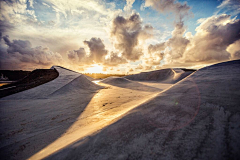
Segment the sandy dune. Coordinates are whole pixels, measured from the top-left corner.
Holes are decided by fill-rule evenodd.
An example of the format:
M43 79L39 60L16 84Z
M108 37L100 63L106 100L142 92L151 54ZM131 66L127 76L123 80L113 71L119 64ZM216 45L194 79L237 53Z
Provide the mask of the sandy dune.
M0 99L1 107L1 140L0 153L3 159L100 159L235 159L239 158L240 134L239 98L240 94L240 61L231 61L204 68L192 74L179 69L170 69L137 74L121 78L112 77L104 80L97 85L82 74L70 71L60 67L55 67L59 73L59 77L51 82L23 92Z

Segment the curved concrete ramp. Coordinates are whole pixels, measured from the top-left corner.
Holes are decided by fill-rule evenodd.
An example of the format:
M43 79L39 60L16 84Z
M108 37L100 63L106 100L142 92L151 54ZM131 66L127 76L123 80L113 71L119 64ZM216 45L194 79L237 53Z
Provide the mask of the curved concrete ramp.
M122 77L109 77L99 82L107 84L114 86L120 87L122 88L126 88L134 90L144 91L149 92L157 92L162 91L158 88L157 88L150 86L146 85L133 81L127 79Z
M133 82L125 78L119 77L109 77L101 81L102 83L111 84L122 84L120 83L124 84L128 83L132 83Z
M59 73L59 77L49 82L34 88L8 96L0 99L0 155L1 159L27 159L37 152L44 148L63 135L82 113L91 100L101 87L88 80L84 75L58 66L54 66Z
M80 75L67 84L55 91L51 94L48 96L57 96L61 95L65 96L66 92L68 94L76 94L90 92L95 92L97 90L105 88L103 87L102 87L92 82L84 75Z
M207 67L198 71L194 74L176 84L171 88L134 109L115 123L100 131L94 135L78 141L71 145L48 157L48 159L174 159L213 159L217 160L222 159L239 159L240 155L239 149L240 143L240 99L240 60Z
M194 72L190 71L185 71L175 68L177 69L165 69L159 70L148 72L144 72L137 74L126 76L124 77L127 79L137 81L156 81L164 83L175 83L181 80L186 77L192 73Z
M19 99L37 99L46 98L53 93L73 80L81 75L80 73L69 70L61 67L55 66L51 67L54 68L59 72L59 76L55 79L54 80L44 84L28 90L11 95L1 99L4 99L2 100Z

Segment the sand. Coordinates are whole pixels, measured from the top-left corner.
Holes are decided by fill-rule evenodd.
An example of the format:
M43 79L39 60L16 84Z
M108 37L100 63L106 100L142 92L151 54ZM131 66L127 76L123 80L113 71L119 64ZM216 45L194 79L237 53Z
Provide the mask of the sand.
M23 92L0 99L1 109L1 155L2 159L109 159L235 159L239 158L240 134L239 98L240 94L240 61L231 61L207 67L190 74L178 69L160 71L166 75L161 77L158 70L155 75L151 72L154 82L139 79L139 75L132 76L136 81L124 78L108 78L97 84L93 83L79 73L73 72L60 67L56 67L59 73L59 77L51 82Z

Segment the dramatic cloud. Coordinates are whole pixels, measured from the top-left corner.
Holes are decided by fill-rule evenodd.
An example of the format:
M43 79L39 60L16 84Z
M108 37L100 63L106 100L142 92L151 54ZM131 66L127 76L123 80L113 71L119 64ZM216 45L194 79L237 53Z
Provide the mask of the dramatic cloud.
M240 20L231 19L230 15L222 14L224 15L210 17L202 21L202 22L196 29L196 33L194 36L189 33L186 34L186 37L184 37L185 29L183 22L176 23L174 31L172 33L172 38L168 39L166 42L154 45L150 45L148 49L150 54L158 52L162 53L162 58L165 62L165 64L190 63L192 66L193 62L210 63L228 60L232 57L232 59L238 58L240 49L239 47L240 31ZM154 65L160 61L155 61L151 58L146 60L146 64L151 64L150 61Z
M196 22L200 25L195 29L196 33L192 36L193 26L188 27L183 24L192 24L184 22L192 15L190 6L185 2L174 0L145 0L140 9L151 7L146 10L141 12L143 19L140 16L134 9L140 5L133 0L120 1L90 0L73 0L69 1L63 0L45 0L41 1L23 0L4 0L0 2L1 9L0 22L0 68L18 69L35 68L47 68L55 64L64 65L69 68L83 70L88 67L94 65L100 65L104 67L113 67L115 71L119 68L121 72L131 68L138 71L143 70L148 70L166 66L170 67L175 66L184 67L205 65L227 60L240 58L240 24L239 20L240 6L240 0L223 0L219 6L206 6L216 11L212 17L207 17L209 13L204 14L205 8L200 9L202 17ZM153 12L149 9L157 10L159 13ZM118 6L124 6L121 10ZM152 25L143 23L145 22L153 24ZM5 35L10 35L11 39Z
M91 53L87 54L84 48L79 48L81 49L77 50L68 51L68 59L74 62L75 64L77 61L77 65L90 64L100 63L107 66L116 66L120 64L127 63L127 60L118 55L117 53L113 52L112 51L109 55L108 53L108 50L105 49L105 45L104 44L100 38L92 38L88 41L84 41L84 44L87 45ZM108 55L107 58L105 58L107 54L108 54Z
M160 51L160 54L163 50L164 52L165 46L165 42L162 42L164 43L160 43L155 45L150 44L148 47L148 53L152 54L157 52L158 54Z
M37 20L35 15L35 11L34 10L30 10L27 6L31 7L32 6L28 3L30 2L26 0L17 1L19 0L3 0L5 1L0 1L1 10L0 19L1 21L5 21L9 23L15 23L19 24L23 22L28 23L35 23Z
M127 63L127 60L119 56L118 55L118 54L114 52L110 52L112 53L108 56L110 57L106 59L105 58L104 65L111 66L118 66L116 65Z
M149 54L150 52L150 56L147 60L146 58L146 63L149 64L155 65L159 65L160 62L164 56L167 62L173 62L176 58L177 60L182 57L189 42L189 40L184 37L183 36L186 30L184 26L184 24L182 21L177 23L176 22L174 30L172 32L172 37L165 42L159 44L153 45L149 45L148 50Z
M88 46L90 50L90 54L88 58L89 58L90 61L93 61L97 63L102 62L104 57L106 56L108 52L105 48L105 46L100 38L91 38L90 41L84 41L84 44Z
M68 51L68 58L73 61L76 62L80 62L86 57L86 53L84 48L79 48L79 50L76 50Z
M176 16L178 20L180 20L184 17L189 15L190 14L189 11L191 9L187 4L187 3L182 4L178 2L175 0L145 0L145 7L151 7L156 10L160 12L160 13L173 12Z
M142 39L147 39L153 36L151 32L153 29L150 25L142 26L142 21L138 13L133 13L131 16L126 18L122 16L117 16L113 21L111 31L111 37L115 40L114 45L117 50L121 53L124 58L134 61L139 59L143 54L142 49L139 45L139 40Z
M175 28L172 33L172 38L169 39L166 43L167 43L166 46L167 46L171 49L167 52L170 61L176 59L180 58L182 57L185 50L189 42L189 40L184 37L183 36L186 30L183 22L178 22L180 23L176 23Z
M231 59L240 59L240 40L239 40L234 43L228 46L227 50L231 55Z
M175 0L146 0L145 3L145 7L151 7L161 13L172 12L175 14L177 22L175 22L175 27L173 31L172 32L172 38L169 39L165 42L158 44L153 45L149 45L148 50L149 55L150 56L145 59L145 63L151 65L159 65L161 60L164 58L168 63L173 61L182 57L184 52L186 48L189 43L189 40L183 36L186 30L186 28L184 25L183 18L191 14L189 10L190 10L190 8L186 3L182 4L178 2Z
M164 41L163 43L155 44L157 45L152 45L152 44L148 46L148 53L149 53L148 57L145 58L145 63L149 65L159 65L161 60L162 60L164 55L164 51L166 47L166 45Z
M55 53L51 51L46 47L39 46L33 48L30 42L29 41L19 40L15 40L11 41L8 36L3 36L1 39L1 43L0 54L1 58L0 59L1 69L11 69L15 68L16 69L23 68L27 68L30 66L35 68L37 66L45 67L49 67L52 65L56 65L61 63L62 61L62 57L59 53Z
M5 21L0 20L0 32L1 34L7 31L14 29L14 26L8 22L3 22Z
M191 41L187 49L184 54L184 59L187 61L200 61L204 62L213 61L220 61L227 60L229 59L231 55L226 50L229 45L240 39L240 20L231 19L230 15L223 14L223 15L211 17L202 22L200 26L196 28L196 33L191 40Z

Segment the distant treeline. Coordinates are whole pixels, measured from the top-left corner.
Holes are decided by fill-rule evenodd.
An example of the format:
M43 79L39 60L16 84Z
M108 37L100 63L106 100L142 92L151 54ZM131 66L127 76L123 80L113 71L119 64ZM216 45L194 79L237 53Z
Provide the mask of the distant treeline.
M12 81L16 81L21 79L27 76L32 72L30 71L14 70L0 70L0 75L1 77L6 79L7 80Z
M15 81L17 82L10 83L6 85L0 86L0 98L3 97L16 93L35 87L48 82L58 77L59 75L59 74L56 69L36 69L31 72L27 71L5 71L1 70L0 73L5 75L8 76L9 80Z

